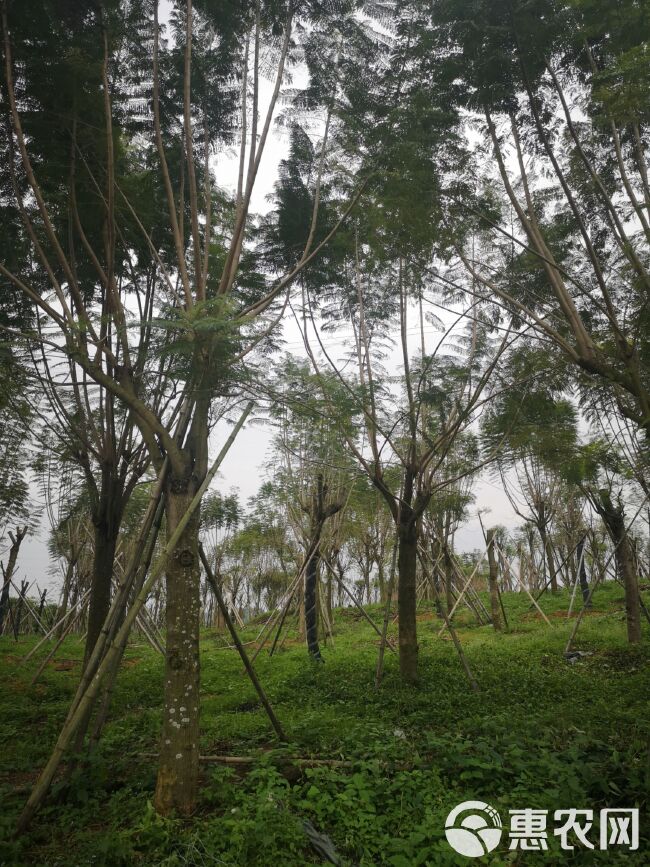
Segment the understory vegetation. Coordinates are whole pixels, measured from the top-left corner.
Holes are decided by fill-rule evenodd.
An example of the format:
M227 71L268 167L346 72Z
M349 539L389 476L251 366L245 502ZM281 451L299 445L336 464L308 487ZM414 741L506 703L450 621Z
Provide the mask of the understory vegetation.
M381 688L374 687L378 637L354 607L334 610L334 644L323 645L324 666L308 658L294 623L273 658L265 650L256 660L256 668L289 740L280 746L235 650L227 648L225 633L204 629L201 644L201 755L252 759L247 763L226 764L201 761L199 806L189 819L159 817L152 807L162 709L163 660L148 644L133 637L116 686L113 715L97 748L68 776L62 771L38 823L24 836L13 838L17 816L63 722L77 684L84 647L78 636L67 639L37 686L29 687L38 663L20 661L37 639L0 637L0 743L0 794L2 798L0 863L14 865L256 865L289 867L328 863L306 835L303 824L306 819L346 865L406 867L468 863L452 851L444 836L444 819L455 804L475 797L494 805L506 822L509 809L593 808L638 806L641 810L639 851L561 851L549 828L549 853L509 852L506 838L481 864L648 864L647 802L650 785L650 643L627 644L622 623L625 615L623 588L610 581L597 589L574 646L585 654L572 664L563 653L574 619L567 620L570 592L546 593L539 602L552 624L550 628L523 593L503 593L509 631L476 625L468 611L457 613L457 631L480 691L471 691L450 639L436 637L441 623L429 601L419 605L420 689L402 683L395 653L388 653ZM264 620L260 617L241 633L244 641L254 642ZM382 616L379 605L366 609L376 621Z

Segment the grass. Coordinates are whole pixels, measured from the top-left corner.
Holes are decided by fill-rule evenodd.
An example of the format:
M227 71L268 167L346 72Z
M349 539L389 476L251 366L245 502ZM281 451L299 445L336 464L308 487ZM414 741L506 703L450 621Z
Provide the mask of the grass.
M562 655L571 626L565 618L568 594L545 595L542 605L554 624L550 629L520 594L504 594L511 631L502 634L474 625L468 612L458 612L458 633L481 690L475 695L468 686L451 641L436 638L439 624L428 606L422 606L419 628L421 684L417 690L400 684L396 657L388 652L383 686L373 689L378 637L352 608L335 613L335 647L324 647L325 665L311 664L303 645L292 636L272 659L263 651L255 667L292 742L281 751L234 650L223 649L224 637L207 630L202 643L202 754L254 755L260 760L244 768L204 765L200 806L192 820L160 819L151 808L157 743L162 691L162 659L147 646L135 642L129 647L101 747L66 788L60 784L26 836L15 841L10 833L31 785L51 750L77 683L82 647L77 639L67 640L36 686L29 685L39 660L19 663L36 639L0 638L0 864L7 865L236 865L240 867L295 867L327 863L304 835L303 819L328 836L345 865L457 865L473 863L452 851L444 836L444 818L458 802L477 798L495 806L507 826L509 809L549 809L549 853L509 852L506 834L499 847L478 864L650 864L650 827L647 808L650 779L650 641L632 649L626 645L622 590L609 585L596 592L593 612L584 618L575 647L593 654L570 666ZM552 833L554 810L572 807L599 810L603 807L641 807L641 837L638 851L562 851ZM342 758L353 765L298 769L287 760L287 756ZM369 613L379 622L382 613L372 606ZM254 639L256 628L244 632L245 641ZM597 826L589 835L597 843Z

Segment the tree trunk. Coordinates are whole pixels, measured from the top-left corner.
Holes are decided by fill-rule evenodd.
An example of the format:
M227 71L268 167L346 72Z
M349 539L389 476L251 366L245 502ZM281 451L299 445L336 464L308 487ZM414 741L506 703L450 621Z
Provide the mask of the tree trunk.
M443 558L444 564L445 586L446 606L447 612L452 609L454 604L453 585L454 571L453 566L453 562L447 541L445 539Z
M166 649L163 718L159 764L154 803L157 811L165 816L175 812L188 816L195 808L198 792L199 750L199 700L200 682L199 659L200 593L200 569L198 557L198 533L199 519L197 511L186 527L168 560L166 572ZM198 488L196 481L189 475L184 479L172 474L165 493L165 509L168 540L172 535Z
M585 558L586 560L585 541L583 537L578 544L576 553L577 561L579 565L578 569L577 580L579 580L582 594L584 607L590 608L591 604L588 579L587 576Z
M629 643L638 643L641 639L641 627L638 580L634 567L634 558L625 523L623 506L619 504L615 506L608 491L603 490L599 492L599 498L595 505L605 524L615 549L615 556L618 572L624 586L625 594L627 633Z
M328 569L325 590L325 600L327 617L330 625L333 629L333 616L332 612L333 604L333 579L330 571Z
M410 509L402 503L402 519L398 526L399 545L398 552L398 604L399 626L399 661L401 678L407 683L416 684L418 680L418 650L416 616L417 595L416 580L417 558L417 521L412 518Z
M2 634L5 618L9 608L9 593L13 574L15 570L17 559L22 542L27 532L27 525L22 528L17 527L14 535L11 531L9 535L11 542L7 566L2 568L4 577L2 589L0 596L0 634Z
M545 504L542 502L539 512L539 521L538 528L542 544L543 556L546 561L550 583L551 591L555 593L558 589L557 579L550 541L547 532L547 525L545 515Z
M306 638L309 655L316 661L323 662L318 641L318 594L319 564L320 560L318 546L316 541L316 546L305 570L304 585L304 603ZM320 536L320 526L317 531Z
M494 549L495 533L495 529L487 529L486 535L489 570L489 586L491 613L492 622L493 626L496 631L502 631L502 626L499 598L498 579L498 564Z
M90 598L88 609L87 633L84 656L84 667L89 659L110 608L114 561L121 516L109 501L101 506L94 521L94 549Z

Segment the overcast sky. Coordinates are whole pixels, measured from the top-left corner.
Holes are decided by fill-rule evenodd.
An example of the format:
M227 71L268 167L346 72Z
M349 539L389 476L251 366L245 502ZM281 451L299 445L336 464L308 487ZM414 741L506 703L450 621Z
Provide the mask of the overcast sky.
M227 493L232 489L238 489L242 505L257 491L263 476L263 467L268 458L273 431L267 426L253 425L246 427L239 435L222 466L222 470L214 486ZM483 518L489 525L502 524L511 529L522 522L515 514L500 485L487 473L483 473L474 490L477 500L470 510L470 519L456 534L456 549L461 552L483 546L483 540L476 509L488 510L488 516ZM25 540L22 547L15 582L26 577L41 588L50 587L52 595L58 591L61 581L60 569L49 560L46 543L50 528L45 514L39 521L39 529ZM261 163L252 199L251 211L255 213L264 213L270 206L267 197L272 193L280 160L285 157L288 147L288 133L274 123ZM237 176L238 156L234 149L225 149L214 157L212 165L219 185L234 192ZM283 326L287 350L300 355L300 336L295 326L288 322ZM216 454L227 434L225 426L220 425L212 439L212 453ZM263 80L261 87L262 102L267 101L273 84ZM299 86L300 75L294 77L293 86ZM163 4L162 20L166 17Z

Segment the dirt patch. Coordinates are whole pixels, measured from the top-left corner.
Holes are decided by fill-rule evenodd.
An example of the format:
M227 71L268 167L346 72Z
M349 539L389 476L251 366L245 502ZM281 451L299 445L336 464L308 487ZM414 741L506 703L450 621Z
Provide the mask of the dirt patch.
M598 664L600 668L609 669L614 671L633 672L648 666L648 662L641 651L631 647L624 649L617 649L605 650L595 655L593 661Z
M0 785L9 787L13 792L17 794L32 788L39 776L38 771L13 771L0 774Z
M71 659L54 659L48 663L54 670L59 671L69 671L79 664L79 660Z

